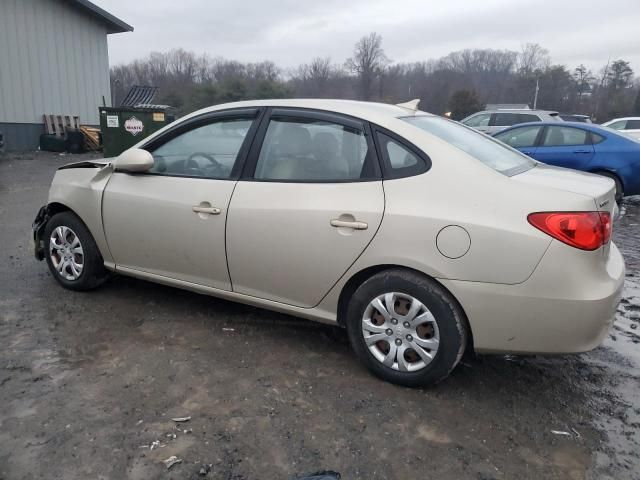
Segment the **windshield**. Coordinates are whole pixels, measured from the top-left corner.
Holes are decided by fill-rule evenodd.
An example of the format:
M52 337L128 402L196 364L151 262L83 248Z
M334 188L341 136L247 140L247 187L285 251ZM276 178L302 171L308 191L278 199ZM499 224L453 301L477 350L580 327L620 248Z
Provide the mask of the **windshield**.
M508 146L494 139L461 124L441 117L424 115L424 116L401 117L401 119L434 135L472 156L493 169L508 176L514 175L533 168L536 164L533 160Z

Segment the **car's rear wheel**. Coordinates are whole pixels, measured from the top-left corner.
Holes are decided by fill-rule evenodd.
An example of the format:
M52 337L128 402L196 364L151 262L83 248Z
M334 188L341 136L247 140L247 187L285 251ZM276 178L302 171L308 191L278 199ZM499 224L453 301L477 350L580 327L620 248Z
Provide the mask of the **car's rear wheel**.
M447 377L459 361L465 349L468 335L464 313L450 293L435 281L412 271L396 269L378 273L367 280L355 292L348 306L346 323L350 341L360 360L376 375L390 382L407 386L420 386L434 384Z
M66 288L74 290L87 290L95 288L104 282L108 277L108 272L104 267L103 259L90 232L81 220L74 213L66 211L56 214L49 219L45 228L45 257L50 270L55 279Z
M615 199L617 203L621 202L624 196L624 188L622 183L620 179L616 174L609 172L603 171L599 171L598 174L612 179L615 183L616 188Z

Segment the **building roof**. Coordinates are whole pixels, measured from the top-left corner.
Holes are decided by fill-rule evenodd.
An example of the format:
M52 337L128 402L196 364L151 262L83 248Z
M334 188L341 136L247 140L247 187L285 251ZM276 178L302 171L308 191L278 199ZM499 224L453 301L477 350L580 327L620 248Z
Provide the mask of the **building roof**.
M529 110L530 108L528 104L488 104L485 106L485 110Z
M106 25L108 29L108 34L128 32L133 32L134 28L130 25L89 1L87 0L67 0L69 3L88 14L95 19Z

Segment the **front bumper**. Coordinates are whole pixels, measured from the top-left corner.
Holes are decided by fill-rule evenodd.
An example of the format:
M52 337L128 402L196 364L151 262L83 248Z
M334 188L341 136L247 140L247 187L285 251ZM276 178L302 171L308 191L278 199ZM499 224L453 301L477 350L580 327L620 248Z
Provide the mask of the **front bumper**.
M45 247L42 238L46 224L50 217L48 206L46 205L39 209L35 219L32 224L32 246L35 258L38 260L43 260L44 258Z
M624 261L617 247L612 243L607 254L601 250L593 252L583 252L553 241L545 256L529 279L518 285L501 285L477 282L442 280L461 304L469 319L476 351L484 353L539 353L543 354L576 353L588 351L600 345L611 327L622 292L625 274Z

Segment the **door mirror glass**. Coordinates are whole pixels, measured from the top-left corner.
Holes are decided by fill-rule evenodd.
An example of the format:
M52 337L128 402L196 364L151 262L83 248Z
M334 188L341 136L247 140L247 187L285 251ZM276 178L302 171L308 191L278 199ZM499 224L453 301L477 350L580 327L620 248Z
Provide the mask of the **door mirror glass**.
M154 162L152 155L148 151L135 148L131 148L120 154L114 161L114 166L116 170L128 172L144 172L148 170L153 166Z

